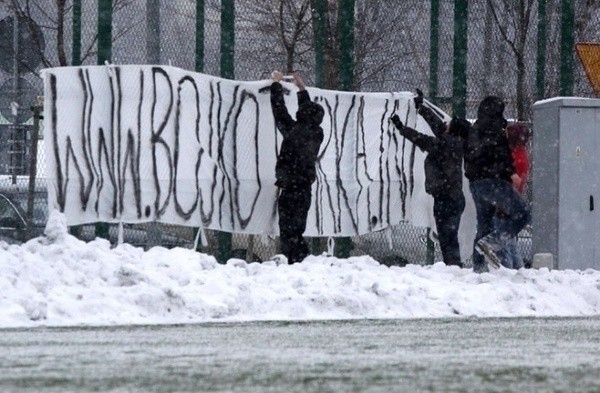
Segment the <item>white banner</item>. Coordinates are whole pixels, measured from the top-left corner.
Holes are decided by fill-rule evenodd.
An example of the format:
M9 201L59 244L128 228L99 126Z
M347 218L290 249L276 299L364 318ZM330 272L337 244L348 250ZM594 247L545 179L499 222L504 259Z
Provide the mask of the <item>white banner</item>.
M282 139L275 126L270 103L270 80L245 82L222 79L173 67L126 65L118 66L65 67L45 70L45 135L50 207L64 212L70 225L98 222L123 222L136 223L156 220L161 222L241 233L278 234L276 201L278 189L274 186L276 156ZM311 98L325 107L325 116L322 126L325 135L317 164L317 180L313 186L313 197L305 234L309 236L344 236L368 233L407 220L417 225L434 227L431 211L432 199L424 190L424 154L396 132L389 119L394 112L409 126L427 134L432 134L424 120L416 115L412 93L354 93L308 88ZM289 92L284 99L293 117L297 108L296 86L283 82Z

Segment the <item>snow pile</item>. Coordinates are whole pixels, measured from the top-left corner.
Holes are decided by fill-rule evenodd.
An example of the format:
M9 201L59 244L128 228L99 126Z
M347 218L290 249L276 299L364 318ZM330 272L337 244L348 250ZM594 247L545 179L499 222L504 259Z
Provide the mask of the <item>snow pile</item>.
M339 319L366 318L512 317L523 316L581 316L600 315L600 272L595 270L578 271L520 270L502 270L481 274L440 263L430 266L386 267L368 256L345 259L321 256L308 258L301 264L290 265L269 261L261 264L232 259L222 266L211 256L180 248L168 250L159 246L147 251L127 245L111 248L108 241L99 239L89 243L81 242L67 233L63 216L52 215L44 236L18 246L0 242L0 327L177 323L216 321Z

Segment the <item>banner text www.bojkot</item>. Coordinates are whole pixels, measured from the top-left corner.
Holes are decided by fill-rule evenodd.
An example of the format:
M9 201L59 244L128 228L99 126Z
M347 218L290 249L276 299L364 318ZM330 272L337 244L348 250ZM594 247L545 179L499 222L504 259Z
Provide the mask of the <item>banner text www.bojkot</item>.
M281 136L276 130L269 99L270 81L232 81L171 67L139 66L56 67L45 71L46 152L48 171L50 207L64 212L70 225L102 221L142 222L155 220L167 223L246 233L277 234L275 164ZM397 112L406 123L424 132L430 132L417 118L409 93L349 93L308 88L312 99L324 106L326 115L322 125L325 137L320 151L306 236L344 236L370 232L410 218L411 209L423 202L423 154L394 132L387 119ZM294 85L284 84L288 91L286 102L293 117L297 108Z

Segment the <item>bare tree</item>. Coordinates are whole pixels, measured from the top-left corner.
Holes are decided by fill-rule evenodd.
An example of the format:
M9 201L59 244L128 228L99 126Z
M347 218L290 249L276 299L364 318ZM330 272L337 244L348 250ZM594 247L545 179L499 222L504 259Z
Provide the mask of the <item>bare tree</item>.
M399 2L390 7L388 1L374 0L363 0L356 3L356 15L361 16L356 18L355 49L355 90L367 89L384 90L410 90L416 87L423 87L427 80L429 61L428 52L429 34L424 32L423 27L427 25L429 16L427 7L409 2Z
M517 115L518 119L523 120L526 118L526 99L527 95L526 88L526 56L528 55L527 44L531 28L533 11L536 0L487 0L487 4L493 16L493 19L498 29L503 40L507 43L510 50L515 59L516 69L516 95Z
M337 31L338 24L337 22L339 7L339 0L327 0L326 4L323 36L322 38L324 46L323 73L323 87L329 89L337 89L339 85L339 76L340 62L339 43ZM314 11L316 8L316 1L312 0L311 3ZM313 14L313 28L317 20L314 20L315 14Z
M237 35L241 38L236 42L237 54L241 53L246 63L250 60L257 63L264 73L272 68L279 68L288 73L299 69L305 69L312 65L312 59L309 55L312 51L312 37L311 24L312 20L310 0L256 0L249 3L242 3L236 9L237 20L236 29L244 33Z
M66 53L70 44L67 40L72 37L67 32L66 28L68 24L66 20L67 16L72 14L72 1L64 0L6 0L10 10L21 19L28 21L28 27L30 36L34 42L44 67L65 66L70 65ZM97 54L97 32L87 43L80 60L83 62ZM41 37L38 37L38 33L33 22L40 26L42 34L46 33L53 36L54 49L44 50ZM135 2L135 0L113 0L112 8L114 14L126 8ZM113 43L119 39L129 31L132 25L127 28L113 33ZM52 55L56 56L55 60Z
M293 71L295 62L294 60L300 37L307 36L307 31L310 26L310 4L308 0L304 0L298 4L293 4L296 2L288 2L280 1L278 9L279 30L280 40L285 50L286 56L286 71L290 72ZM289 25L284 22L287 15L291 22Z
M399 74L419 75L419 81L426 80L427 66L426 57L420 56L428 36L415 34L414 21L423 17L409 5L399 4L392 7L384 0L370 0L356 2L356 13L354 48L354 90L392 88L398 88ZM252 59L266 69L268 63L278 64L287 71L312 69L315 65L314 28L314 18L315 0L255 0L236 9L237 17L242 23L235 26L239 29L247 29L248 34L239 34L244 43L236 42L236 46L243 54L245 63ZM338 88L339 81L340 59L338 33L339 0L326 0L325 7L323 40L324 48L323 80L325 88L334 89ZM415 14L408 18L402 18L411 12Z

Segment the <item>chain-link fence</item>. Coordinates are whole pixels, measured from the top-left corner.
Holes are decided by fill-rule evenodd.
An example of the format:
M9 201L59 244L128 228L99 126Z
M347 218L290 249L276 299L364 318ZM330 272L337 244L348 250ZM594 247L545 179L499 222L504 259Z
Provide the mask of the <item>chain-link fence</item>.
M600 40L600 2L585 0L533 0L516 2L499 0L412 0L397 2L386 0L335 1L331 0L70 0L63 2L45 0L7 0L0 4L0 190L38 190L34 197L27 195L21 209L32 223L40 214L44 186L43 119L35 119L32 109L43 94L40 70L46 67L101 64L107 56L114 64L164 64L240 80L265 79L273 69L300 71L309 84L332 89L340 89L341 52L348 51L347 42L338 38L344 7L352 7L351 76L354 91L408 91L420 87L427 97L449 113L459 112L462 105L467 118L475 118L478 101L487 94L500 95L508 103L506 117L530 122L532 105L536 100L559 95L593 96L593 90L574 54L573 42L596 42ZM424 263L440 259L439 247L429 239L427 229L403 225L383 232L354 238L353 254L367 253L391 263ZM192 245L195 239L195 229L153 224L127 225L124 229L126 241L141 245ZM277 238L233 235L231 247L237 257L247 252L263 260L277 252ZM208 245L203 251L217 255L219 235L207 233ZM82 238L93 237L94 226L73 229ZM325 238L312 241L313 253L327 250ZM522 251L530 259L531 249L528 234L523 234ZM117 231L112 225L108 232L114 242ZM32 173L41 180L30 183L27 179ZM40 143L36 141L35 128L39 130Z

